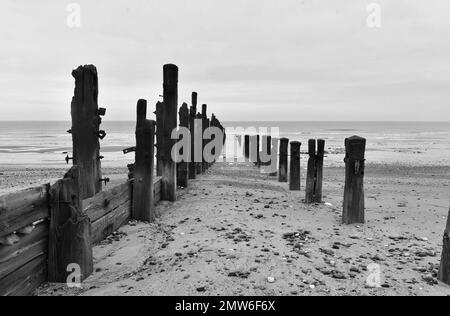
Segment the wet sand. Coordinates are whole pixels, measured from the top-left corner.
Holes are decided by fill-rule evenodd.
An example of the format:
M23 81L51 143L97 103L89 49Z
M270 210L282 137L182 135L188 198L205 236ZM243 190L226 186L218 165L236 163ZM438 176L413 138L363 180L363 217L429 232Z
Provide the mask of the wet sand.
M220 163L191 183L190 188L179 191L179 200L174 203L163 202L156 208L161 215L155 223L131 223L94 248L95 272L83 285L83 289L69 289L63 285L45 284L36 294L43 295L310 295L450 295L450 288L434 282L442 248L442 237L449 205L448 188L450 184L450 167L416 167L396 165L368 165L366 177L367 224L348 226L341 224L341 212L344 172L344 168L326 168L324 175L324 205L303 205L304 192L289 192L287 184L278 183L276 178L264 175L251 165ZM379 269L382 288L367 287L367 280L375 268Z

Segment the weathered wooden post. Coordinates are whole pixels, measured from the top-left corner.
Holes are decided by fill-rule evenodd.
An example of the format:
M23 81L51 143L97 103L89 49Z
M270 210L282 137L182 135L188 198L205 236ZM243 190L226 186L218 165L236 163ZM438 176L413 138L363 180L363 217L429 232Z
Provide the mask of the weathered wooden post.
M183 160L182 162L178 163L177 168L177 185L181 187L186 188L188 187L188 181L189 175L188 162ZM182 103L184 104L180 107L179 114L179 119L180 121L179 126L182 127L189 129L189 111L188 106L186 103ZM184 152L180 154L184 155ZM189 154L190 156L190 151Z
M163 119L162 145L157 144L161 150L161 166L162 170L161 193L161 199L165 201L176 201L176 164L171 155L172 148L176 141L171 138L172 131L177 128L178 90L178 67L172 64L168 64L163 67L164 73L163 94L164 98Z
M203 163L202 161L203 159L203 151L204 147L203 134L204 130L203 121L203 117L201 113L197 113L196 118L197 126L195 132L196 132L195 137L196 141L195 145L200 147L201 151L201 155L200 157L196 157L195 164L196 162L196 171L198 175L202 173L203 169L202 167ZM200 144L196 143L200 142Z
M287 182L288 180L287 172L288 168L288 155L289 139L285 138L281 138L280 140L279 167L279 182Z
M73 70L72 75L75 79L75 88L71 106L72 124L71 130L73 142L73 164L78 166L80 171L80 176L79 180L81 200L92 197L102 190L101 160L99 138L102 139L106 136L105 132L99 129L101 122L100 114L104 114L104 110L99 112L98 101L98 78L96 66L91 65L85 65Z
M147 106L147 100L139 100L137 106L136 142L135 162L133 188L133 197L131 217L135 220L153 222L156 217L154 210L154 157L155 121L146 120Z
M345 140L346 154L345 162L346 164L346 170L343 215L343 224L365 223L364 183L366 139L358 136L353 136Z
M323 165L324 153L325 141L320 139L317 142L317 154L316 151L316 139L310 139L308 148L309 156L307 172L306 188L305 203L322 203L322 194L323 172Z
M249 135L245 135L244 138L244 157L246 162L248 162L250 155L250 137Z
M256 137L257 149L256 155L257 153L256 160L256 164L258 167L259 168L261 167L260 152L261 143L260 141L261 139L259 133Z
M91 225L89 217L82 210L81 185L79 181L81 176L81 171L79 166L73 166L65 176L51 187L50 192L50 218L49 241L48 264L48 276L49 282L62 283L70 282L69 275L73 273L82 281L92 274L93 270L92 239Z
M205 173L207 169L207 164L204 158L203 151L207 143L207 142L203 137L204 133L208 127L207 124L207 104L203 104L202 107L202 115L203 129L202 140L203 138L202 144L203 144L202 149L202 173Z
M163 139L163 129L164 123L163 125L164 114L163 116L164 110L164 103L162 102L157 102L156 105L156 111L154 112L156 116L156 144L155 146L157 150L156 157L156 168L157 176L161 178L163 172L161 160L162 154L162 146L164 142Z
M206 123L206 128L205 130L209 128L210 126L211 128L211 119L209 118L207 118ZM205 160L206 169L209 169L211 167L211 163L210 163ZM207 145L214 139L212 135L211 140L205 140L206 145Z
M214 113L211 116L211 121L210 126L213 127L218 128L217 119ZM216 156L216 148L213 148L212 153L215 158ZM216 159L214 159L214 160L210 165L212 166L216 161ZM215 140L215 136L214 134L211 140Z
M191 160L189 164L189 179L196 179L196 173L197 175L196 167L197 165L195 161L195 128L194 124L195 122L197 111L198 94L196 92L192 92L192 105L190 109L189 118L189 122L191 137Z
M316 168L316 174L315 195L314 193L316 203L322 203L323 187L323 168L324 164L325 146L325 140L321 139L318 139L317 144Z
M290 154L291 158L290 161L290 167L289 186L291 191L300 191L301 189L301 181L300 183L301 178L300 159L300 155L301 143L296 141L290 143L291 147Z
M446 227L444 234L443 241L443 249L441 258L440 267L438 274L438 280L448 285L450 285L450 213L449 211Z

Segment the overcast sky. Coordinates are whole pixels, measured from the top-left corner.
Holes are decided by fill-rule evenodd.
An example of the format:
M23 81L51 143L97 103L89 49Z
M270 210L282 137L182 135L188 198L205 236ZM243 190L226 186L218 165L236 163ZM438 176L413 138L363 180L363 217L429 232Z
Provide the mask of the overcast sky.
M98 67L100 88L99 104L108 108L107 120L134 120L136 100L147 98L152 108L162 92L162 66L166 63L175 63L180 67L179 102L190 102L190 91L199 91L199 103L205 103L223 120L450 120L450 1L444 0L338 0L85 0L73 1L51 0L1 0L0 7L0 120L70 120L70 104L74 86L71 70L82 64L92 63ZM381 28L368 28L367 23L367 5L373 2L381 5ZM81 28L67 27L67 4L75 2L81 6Z

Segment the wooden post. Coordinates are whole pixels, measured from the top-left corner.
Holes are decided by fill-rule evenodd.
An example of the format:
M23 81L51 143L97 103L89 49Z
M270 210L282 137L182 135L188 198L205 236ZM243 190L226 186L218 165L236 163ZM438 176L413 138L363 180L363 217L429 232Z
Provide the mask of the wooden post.
M196 164L194 155L195 147L195 128L194 124L197 112L197 107L198 95L195 91L192 94L192 105L190 109L189 121L191 137L191 160L189 164L189 179L196 179Z
M301 189L301 184L300 180L301 180L300 157L300 153L301 143L299 142L293 141L295 142L291 142L291 148L290 153L291 157L290 162L290 173L289 182L290 190L293 191L300 191Z
M186 188L188 187L188 180L189 176L188 163L189 162L183 161L177 165L177 185L181 187ZM185 102L183 104L179 111L179 119L180 121L179 126L182 127L189 129L189 111L188 106Z
M162 179L161 184L161 199L164 201L176 201L176 164L171 156L171 150L176 141L171 138L172 131L177 128L178 90L178 67L172 64L164 65L164 79L163 88L164 92L163 127L161 150Z
M322 203L323 187L323 170L324 162L325 144L325 140L322 139L318 139L317 144L316 168L315 185L315 195L314 193L316 203Z
M256 155L257 153L256 160L256 164L258 167L259 168L261 167L260 152L260 136L259 133L256 137L257 146L257 150Z
M98 78L96 66L91 65L81 66L72 72L72 75L75 79L75 88L71 106L72 126L71 130L73 142L73 164L78 166L80 171L80 177L79 179L81 199L83 200L92 197L102 190L101 175L100 147L99 138L103 138L106 134L99 130L101 119L98 106Z
M73 272L78 273L81 282L93 273L92 237L90 218L82 212L82 208L80 174L80 167L74 165L65 176L50 188L50 218L49 241L48 268L48 274L49 282L64 283L72 281L67 277Z
M161 159L162 155L162 146L164 142L163 139L163 125L164 127L163 119L164 107L164 103L160 102L157 102L156 107L156 111L154 112L156 116L156 146L155 146L157 150L156 157L156 168L157 176L161 178L163 172Z
M345 161L346 165L345 189L344 194L343 222L344 224L365 223L364 185L365 157L366 139L356 136L345 139L346 155Z
M133 194L132 211L131 216L133 220L152 222L155 220L156 216L154 210L154 157L155 121L146 120L147 106L147 100L139 100L137 106L136 144L135 161L133 188Z
M438 274L438 280L448 285L450 285L450 213L449 211L446 228L444 233L443 242L443 249L441 258L440 267Z
M287 172L288 168L288 155L289 139L285 138L281 138L283 139L280 139L280 144L279 165L279 182L287 182L288 180Z
M211 128L211 119L207 118L206 123L206 128L205 130L209 128L210 126ZM205 160L206 169L209 169L211 167L211 163L210 163ZM205 140L206 144L206 145L210 143L214 138L214 135L213 137L212 135L211 140Z
M203 133L204 129L203 124L203 117L201 113L197 113L196 118L197 122L201 122L201 129L199 125L197 133L201 133L200 138L201 136L201 140L198 140L201 142L202 158L203 156L203 151L204 147L203 138ZM196 170L197 174L201 174L203 170L202 165L204 164L200 161L196 161Z
M202 107L202 118L203 126L202 124L203 129L202 136L203 141L202 144L203 144L202 149L202 173L205 173L207 169L207 164L204 158L203 151L207 143L208 142L204 139L203 138L204 133L208 127L207 124L207 104L203 104Z
M217 119L214 113L211 116L211 121L210 126L213 127L218 128ZM216 157L216 148L213 148L212 153L214 156L215 157ZM211 166L215 164L216 160L215 158L214 161L211 164ZM215 140L215 135L212 136L212 141Z
M245 135L244 138L244 157L246 162L248 162L250 155L250 137L249 135Z

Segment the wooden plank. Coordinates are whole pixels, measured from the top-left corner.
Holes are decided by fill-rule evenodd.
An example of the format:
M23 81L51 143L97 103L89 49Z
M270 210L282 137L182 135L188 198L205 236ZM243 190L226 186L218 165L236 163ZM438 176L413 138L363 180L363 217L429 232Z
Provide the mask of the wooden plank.
M73 156L73 164L79 166L80 174L80 188L82 200L93 196L102 190L101 178L101 162L100 158L99 128L101 121L99 114L98 101L98 78L96 66L91 65L85 65L73 70L72 74L75 79L75 88L71 106L72 124Z
M92 235L93 243L97 243L103 240L107 237L112 233L128 222L131 217L131 199L126 199L123 204L118 205L112 210L96 220L97 221L92 221ZM161 199L161 177L156 177L154 180L154 204L158 203Z
M46 222L40 224L28 235L21 235L18 243L11 246L0 246L0 279L15 271L28 262L42 255L47 254L48 250L48 238L49 228L47 220Z
M0 197L0 237L8 235L41 219L49 217L48 196L49 184L6 195Z
M92 222L96 221L119 206L130 200L130 196L131 184L129 180L128 182L119 185L107 191L101 192L95 196L91 198L87 199L83 201L83 212L87 214Z
M78 166L74 166L65 176L63 180L59 180L50 190L51 207L50 216L51 214L49 240L49 258L48 263L49 281L65 283L69 274L67 267L71 264L78 264L81 271L81 281L87 278L93 271L93 259L91 243L91 225L89 217L82 212L79 181L80 173Z
M0 280L0 296L24 296L31 295L40 285L46 281L47 277L47 255L41 255L26 264Z
M129 200L112 211L96 221L92 223L92 243L97 243L103 240L129 221L131 213L130 212L130 202Z

